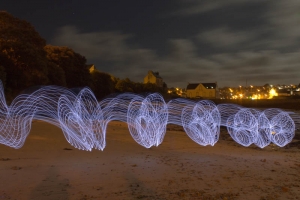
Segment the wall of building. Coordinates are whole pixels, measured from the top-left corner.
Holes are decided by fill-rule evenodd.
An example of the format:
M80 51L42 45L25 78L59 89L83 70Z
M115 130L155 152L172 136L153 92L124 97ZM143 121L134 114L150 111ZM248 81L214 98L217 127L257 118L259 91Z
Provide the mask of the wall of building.
M163 80L159 78L156 78L156 82L157 86L162 87L163 87Z
M147 83L151 83L156 84L156 78L152 73L148 72L149 73L145 76L144 81L145 85Z
M196 88L192 90L190 89L188 89L186 93L187 93L187 97L189 98L193 98L200 97L200 83Z
M212 99L216 98L216 89L209 89L205 88L202 84L200 84L193 90L187 90L187 97L190 98L205 98Z
M204 98L216 98L216 89L209 89L205 88L201 83L200 85L200 94L201 94L200 96Z
M144 77L144 81L145 85L147 83L151 83L155 84L160 87L163 87L163 80L161 78L157 78L155 75L154 76L152 72L148 72L148 74Z

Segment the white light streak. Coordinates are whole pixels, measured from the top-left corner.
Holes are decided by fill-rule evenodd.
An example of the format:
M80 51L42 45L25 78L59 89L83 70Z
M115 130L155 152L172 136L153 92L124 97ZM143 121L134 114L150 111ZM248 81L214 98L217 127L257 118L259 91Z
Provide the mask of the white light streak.
M137 143L147 148L160 145L164 139L167 124L176 124L182 126L189 137L194 141L200 145L215 145L219 138L220 130L220 126L225 126L233 140L246 147L254 144L262 148L272 143L282 147L291 142L295 134L295 122L298 123L300 118L295 113L291 113L278 109L267 109L263 111L247 108L232 104L221 104L217 106L211 101L205 100L196 102L185 99L175 99L166 103L161 95L157 93L151 94L144 97L139 95L128 93L123 94L113 97L107 98L99 103L90 88L84 88L76 93L76 91L56 86L48 86L42 87L29 94L22 94L16 97L9 106L6 103L2 84L0 81L0 143L15 148L21 148L23 145L31 129L32 120L41 120L61 128L66 139L71 145L79 149L90 151L93 149L103 150L106 145L106 130L109 122L115 120L127 123L130 134Z

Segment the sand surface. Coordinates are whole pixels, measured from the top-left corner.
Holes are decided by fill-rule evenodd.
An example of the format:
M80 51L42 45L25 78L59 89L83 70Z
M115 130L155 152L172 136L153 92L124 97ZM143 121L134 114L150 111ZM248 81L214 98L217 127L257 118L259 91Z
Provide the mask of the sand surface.
M38 200L49 199L171 199L279 199L300 199L300 144L297 138L286 148L281 148L271 145L263 149L253 146L246 148L239 145L230 139L225 129L222 129L219 142L213 147L209 146L205 147L199 145L194 142L178 127L169 126L163 143L158 147L147 149L137 144L132 138L125 123L117 122L110 122L107 133L107 145L104 151L95 150L88 152L75 149L65 139L60 129L41 121L34 121L31 132L22 148L17 150L0 144L0 199L34 199Z

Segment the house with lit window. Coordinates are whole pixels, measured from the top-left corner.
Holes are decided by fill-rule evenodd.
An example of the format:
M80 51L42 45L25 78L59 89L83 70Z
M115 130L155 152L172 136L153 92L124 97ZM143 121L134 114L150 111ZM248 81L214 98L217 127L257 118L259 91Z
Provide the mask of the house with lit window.
M148 74L144 77L144 84L149 83L155 84L160 87L163 87L163 80L161 76L160 77L159 72L154 72L150 70L149 72L148 70Z
M189 98L195 98L210 99L214 99L218 98L218 90L217 83L190 83L187 85L186 92L186 97Z

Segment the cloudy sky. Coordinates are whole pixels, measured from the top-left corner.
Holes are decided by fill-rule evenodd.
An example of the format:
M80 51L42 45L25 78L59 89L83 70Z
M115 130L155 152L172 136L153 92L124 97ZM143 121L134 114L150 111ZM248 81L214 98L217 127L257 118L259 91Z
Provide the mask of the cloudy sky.
M23 1L19 0L0 0L0 10L6 10L15 16L29 21L47 42L54 45L68 46L87 58L88 64L93 63L99 70L107 72L121 78L127 77L135 81L142 82L148 70L158 71L168 86L186 87L187 83L204 82L218 82L219 87L240 85L287 84L300 84L300 0L153 0L88 0L84 1L34 0Z

